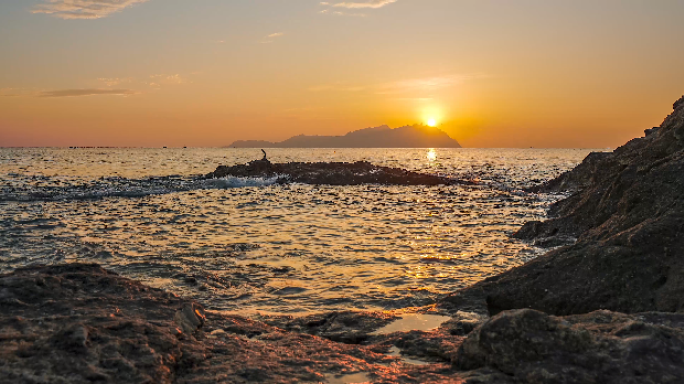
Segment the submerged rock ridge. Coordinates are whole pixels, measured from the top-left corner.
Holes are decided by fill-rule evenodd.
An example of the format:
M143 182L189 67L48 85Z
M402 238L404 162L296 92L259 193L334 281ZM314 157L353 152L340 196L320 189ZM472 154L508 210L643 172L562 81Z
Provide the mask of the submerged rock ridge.
M684 312L684 190L684 97L674 105L675 109L658 128L647 130L645 137L634 139L611 153L591 155L575 169L535 189L539 191L574 191L570 197L553 205L550 211L551 219L545 222L528 222L514 237L553 244L553 239L576 238L576 243L553 250L522 266L484 281L445 300L445 306L467 303L493 314L509 309L530 308L557 315L580 314L602 309L631 313L649 311Z
M343 136L315 136L299 135L281 142L273 142L258 140L237 141L228 146L234 148L461 148L460 144L440 129L421 125L406 126L393 129L386 125L377 127L362 129L350 132Z
M396 168L377 166L365 161L360 161L352 163L337 162L317 163L292 162L286 163L271 163L268 159L263 159L233 166L220 166L213 172L209 173L205 177L210 179L215 178L233 177L254 178L275 178L277 183L281 184L292 183L298 183L318 185L352 185L371 184L394 185L425 185L432 186L437 185L470 184L470 182L452 179L436 175L424 174Z

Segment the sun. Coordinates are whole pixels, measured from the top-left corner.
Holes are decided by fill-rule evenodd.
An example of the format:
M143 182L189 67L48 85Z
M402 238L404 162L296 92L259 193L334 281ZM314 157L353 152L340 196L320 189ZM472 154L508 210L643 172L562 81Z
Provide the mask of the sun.
M438 124L437 120L435 118L431 118L427 120L427 125L431 127L436 127Z

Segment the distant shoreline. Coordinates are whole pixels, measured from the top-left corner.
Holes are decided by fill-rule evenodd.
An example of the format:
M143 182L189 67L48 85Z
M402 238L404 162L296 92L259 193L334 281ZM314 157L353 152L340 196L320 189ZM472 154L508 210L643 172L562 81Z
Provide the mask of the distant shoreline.
M224 148L290 148L294 149L311 148L331 149L336 148L365 149L376 148L380 149L387 148L461 148L460 143L438 128L420 125L406 126L393 129L386 125L363 129L350 132L343 136L315 136L299 135L280 142L274 142L262 140L242 140L236 141Z

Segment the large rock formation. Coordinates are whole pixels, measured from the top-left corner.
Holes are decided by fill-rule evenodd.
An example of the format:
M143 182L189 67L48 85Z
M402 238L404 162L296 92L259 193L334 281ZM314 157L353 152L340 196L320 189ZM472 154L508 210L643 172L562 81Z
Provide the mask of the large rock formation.
M576 314L605 309L629 313L648 311L679 311L684 309L684 201L684 98L675 104L675 111L656 129L647 131L646 137L635 139L611 153L590 155L578 168L539 188L543 190L576 189L576 193L554 205L550 212L554 218L546 222L527 223L515 236L526 239L548 242L552 239L577 237L575 244L557 249L522 266L484 281L445 300L445 306L467 303L493 314L509 309L531 308L558 315Z
M272 325L232 315L204 311L200 304L124 278L93 265L63 265L51 267L30 267L0 277L0 383L257 383L460 383L681 383L684 378L684 314L647 313L632 315L601 311L585 315L560 318L531 310L507 311L476 327L482 318L461 312L437 330L400 332L385 335L372 332L397 318L387 313L331 313L291 319L280 317L266 321ZM399 358L399 353L431 363L422 366L419 361Z
M470 378L479 383L684 383L684 171L684 97L674 104L674 113L667 117L661 126L646 131L646 137L633 140L611 153L595 153L588 156L576 169L532 190L535 191L572 191L572 196L552 206L550 221L527 223L515 236L542 244L559 244L575 238L577 242L554 250L526 264L451 295L440 303L441 308L452 311L465 309L494 316L469 334L453 360L455 366L464 371L489 373Z
M425 174L394 168L377 166L365 161L360 161L353 163L334 162L324 163L305 163L301 162L279 163L272 163L265 159L232 166L219 166L214 172L207 174L206 178L238 177L261 178L277 178L277 183L301 183L319 185L349 185L372 184L395 185L439 185L464 184L469 182L461 181L435 175Z
M259 140L237 141L229 146L235 148L461 148L460 144L438 128L420 125L406 126L393 129L385 125L379 127L363 129L351 132L343 136L313 136L299 135L278 143Z

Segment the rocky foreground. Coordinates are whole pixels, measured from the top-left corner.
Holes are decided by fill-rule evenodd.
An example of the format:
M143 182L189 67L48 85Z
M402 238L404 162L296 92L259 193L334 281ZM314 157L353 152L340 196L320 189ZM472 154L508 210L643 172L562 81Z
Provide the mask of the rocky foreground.
M94 265L68 265L64 266L25 268L0 277L0 383L336 383L368 382L379 383L680 383L684 377L684 315L668 313L646 313L629 315L605 311L560 318L529 309L505 312L480 325L482 318L463 312L453 313L453 319L432 332L415 331L376 335L372 332L395 320L394 315L371 313L331 313L296 319L278 318L260 322L218 313L207 312L197 303L119 276ZM396 352L430 363L421 365L404 362Z
M390 313L330 313L296 319L267 317L261 322L205 311L199 304L131 281L93 265L77 265L25 268L0 277L0 383L84 383L88 382L163 383L354 383L683 383L684 377L684 97L661 126L647 131L646 137L633 140L610 154L591 154L579 167L536 190L570 190L576 193L553 207L551 221L528 223L515 236L546 245L568 244L524 265L450 295L439 303L436 310L453 318L438 329L427 332L416 331L381 334L373 332L397 319ZM429 363L417 366L415 359Z
M339 376L369 373L372 380L379 382L429 383L458 382L448 357L455 352L455 344L434 342L436 352L444 354L436 364L417 366L402 364L398 358L385 355L396 338L369 336L370 332L392 321L392 316L375 314L331 314L281 323L279 327L238 317L205 312L200 304L119 276L94 265L66 265L22 269L0 278L0 382L5 383L303 383L334 382ZM358 344L363 340L373 340L366 345ZM345 338L340 332L357 336Z
M425 185L429 186L442 185L463 184L467 182L434 175L419 173L396 168L377 166L365 161L360 161L352 163L336 162L305 163L301 162L279 163L272 163L265 158L248 163L231 166L220 166L213 172L209 173L205 177L210 179L215 178L233 177L252 178L276 178L279 184L294 183L300 183L318 185L352 185L371 184L394 185Z

